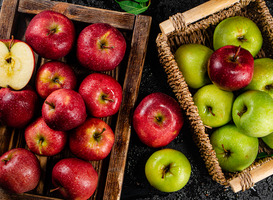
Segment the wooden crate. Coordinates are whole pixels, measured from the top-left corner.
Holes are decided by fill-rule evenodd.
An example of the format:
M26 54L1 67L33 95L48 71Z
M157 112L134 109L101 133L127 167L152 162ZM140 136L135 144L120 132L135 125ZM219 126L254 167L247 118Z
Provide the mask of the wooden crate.
M34 0L3 0L0 18L0 39L9 39L13 35L15 39L25 40L24 34L27 26L30 21L35 15L44 10L53 10L62 13L72 20L76 28L77 34L85 27L90 24L99 22L108 23L119 29L124 34L127 44L127 48L125 56L122 62L116 69L109 72L104 72L115 78L123 87L123 98L119 113L111 117L103 118L112 128L115 133L115 142L110 155L104 160L91 162L98 173L99 177L98 187L93 195L90 199L119 199L121 194L125 166L131 131L131 119L138 93L148 42L151 24L151 17L142 15L136 15L120 12L107 10L54 1ZM32 191L18 195L8 193L0 188L0 199L18 199L22 200L37 199L63 199L58 191L50 192L53 187L51 180L51 171L55 163L61 159L67 157L74 157L66 146L66 149L56 156L49 157L37 156L41 165L42 173L40 181L37 187ZM27 148L24 138L24 130L20 130L0 125L0 155L13 148L21 147ZM76 58L74 48L69 55L61 59L72 67L78 76L78 84L89 74L92 72L79 65ZM36 69L48 60L42 58L35 54L36 64ZM34 86L34 74L29 84Z

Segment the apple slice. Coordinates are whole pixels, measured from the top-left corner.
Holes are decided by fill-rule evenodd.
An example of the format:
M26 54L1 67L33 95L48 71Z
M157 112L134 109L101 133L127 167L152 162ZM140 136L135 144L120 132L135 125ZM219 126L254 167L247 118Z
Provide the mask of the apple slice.
M26 43L22 41L18 40L11 38L13 39L0 40L0 78L1 76L0 83L0 87L10 87L15 90L19 90L23 88L27 85L31 78L34 70L35 64L35 59L33 51L30 46Z

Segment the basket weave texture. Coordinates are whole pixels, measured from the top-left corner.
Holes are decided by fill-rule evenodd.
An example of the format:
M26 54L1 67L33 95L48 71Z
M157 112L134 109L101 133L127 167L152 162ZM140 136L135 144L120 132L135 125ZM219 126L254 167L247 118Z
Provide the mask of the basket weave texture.
M183 19L183 14L179 13L170 17L170 19L175 29L173 32L166 35L161 33L156 37L156 42L158 53L159 61L166 73L168 83L172 89L180 105L185 112L187 119L192 131L192 136L195 143L198 147L209 173L213 177L211 178L222 185L229 186L229 181L236 177L240 178L243 191L253 186L252 178L249 172L255 168L273 159L272 156L257 160L250 166L242 172L232 173L223 172L216 157L216 154L212 147L209 137L211 129L205 126L199 116L198 110L193 101L193 93L185 81L181 72L178 67L174 57L174 53L182 44L193 43L197 43L205 45L212 49L213 49L213 32L218 23L227 18L234 16L244 16L251 19L257 24L261 31L263 36L263 45L261 50L255 58L267 57L272 58L273 34L273 19L266 4L263 0L242 0L227 8L211 15L194 23L190 24L186 26ZM272 150L267 147L261 140L260 142L259 152L272 153Z

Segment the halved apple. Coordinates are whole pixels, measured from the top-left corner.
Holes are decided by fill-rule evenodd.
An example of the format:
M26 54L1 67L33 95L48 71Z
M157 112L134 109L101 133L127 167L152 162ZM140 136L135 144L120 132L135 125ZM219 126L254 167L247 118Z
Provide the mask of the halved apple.
M0 40L0 78L1 76L0 83L0 87L10 87L15 90L19 90L25 87L29 82L31 78L34 71L35 65L35 59L33 51L29 45L21 40L17 40L12 38L13 39Z

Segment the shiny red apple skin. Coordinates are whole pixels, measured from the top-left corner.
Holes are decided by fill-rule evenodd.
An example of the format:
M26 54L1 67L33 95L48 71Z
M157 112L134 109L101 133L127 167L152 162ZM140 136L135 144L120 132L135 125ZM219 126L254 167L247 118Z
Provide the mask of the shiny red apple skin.
M123 59L126 51L126 41L124 37L120 31L114 27L109 24L105 23L96 23L88 26L81 31L77 40L76 49L76 55L80 64L85 67L91 70L96 71L109 71L115 69L120 63ZM106 46L105 48L101 46Z
M221 89L228 91L234 91L239 90L247 86L251 81L253 76L254 70L254 58L248 50L241 48L235 61L233 59L239 47L231 45L226 46L222 47L215 51L211 56L208 62L208 73L210 78L213 83Z
M107 157L111 150L115 140L114 134L111 128L107 123L102 120L98 118L88 118L84 123L72 131L69 135L69 147L71 152L78 157L85 160L90 161L94 161L101 160Z
M84 101L79 93L73 90L69 89L60 89L51 93L45 100L42 106L42 116L47 125L53 130L66 131L70 130L77 127L85 121L87 116L86 109Z
M47 96L54 91L62 88L75 90L77 85L77 77L70 65L60 61L54 60L43 64L38 70L35 79L35 87L37 92L41 98L46 99Z
M81 83L78 91L84 99L87 109L87 111L91 116L101 118L111 116L117 113L120 107L122 100L122 88L118 81L109 75L101 73L92 73L85 78ZM104 99L106 96L109 100Z
M53 11L49 10L45 10L37 14L30 22L26 30L25 35L26 41L33 49L36 53L45 58L50 59L58 59L65 56L70 52L74 45L76 38L76 33L74 25L72 21L64 15L60 13Z
M27 85L27 86L20 90L14 90L10 88L0 88L0 122L4 125L15 128L21 129L26 127L32 120L37 113L38 108L38 96L35 90L29 85Z
M0 158L0 187L9 192L14 193L22 193L30 191L34 189L38 184L40 179L41 173L40 163L37 158L33 153L26 149L22 148L14 148L4 153Z
M67 132L63 131L57 131L50 128L47 125L43 119L41 115L34 121L26 127L24 134L26 143L30 151L38 155L45 156L53 156L61 152L65 147L67 140Z
M139 103L135 110L133 114L133 126L140 140L145 144L150 147L156 148L163 147L167 145L176 138L183 126L184 122L184 118L180 107L178 103L175 99L168 95L164 93L160 92L156 92L148 95Z
M92 196L96 189L98 182L98 175L96 171L93 167L91 163L77 158L65 158L57 162L53 168L52 173L52 181L53 185L57 188L61 186L58 190L63 196L66 199L88 199Z

